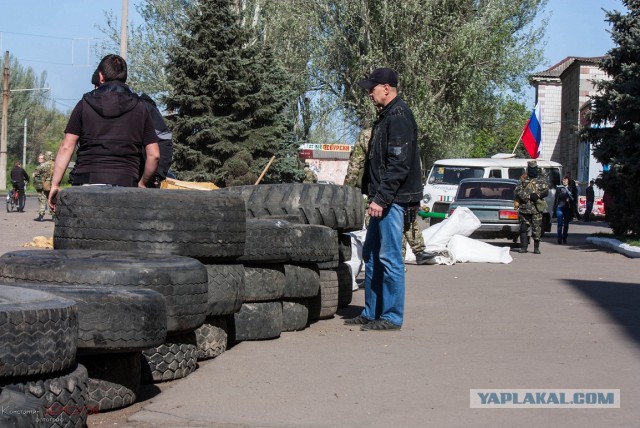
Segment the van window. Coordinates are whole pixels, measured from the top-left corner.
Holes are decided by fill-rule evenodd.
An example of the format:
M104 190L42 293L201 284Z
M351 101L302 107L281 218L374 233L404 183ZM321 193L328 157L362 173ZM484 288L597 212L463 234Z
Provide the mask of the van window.
M489 178L502 178L502 171L498 169L491 169L489 173Z
M522 167L520 168L509 168L508 171L508 178L513 179L518 179L518 181L523 174L524 174L525 170L526 169Z
M558 168L543 168L544 171L547 176L549 184L549 185L553 190L556 186L560 185L561 181L560 172Z
M429 184L437 184L458 185L461 180L467 178L482 178L484 173L484 168L480 167L458 167L438 165L433 166L429 179Z

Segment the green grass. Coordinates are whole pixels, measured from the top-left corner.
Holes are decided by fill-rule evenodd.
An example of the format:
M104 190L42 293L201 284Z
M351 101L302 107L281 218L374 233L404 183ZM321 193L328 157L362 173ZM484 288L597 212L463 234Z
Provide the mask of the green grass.
M636 235L615 235L611 233L604 233L600 232L593 235L593 236L598 237L614 239L632 246L640 246L640 236Z

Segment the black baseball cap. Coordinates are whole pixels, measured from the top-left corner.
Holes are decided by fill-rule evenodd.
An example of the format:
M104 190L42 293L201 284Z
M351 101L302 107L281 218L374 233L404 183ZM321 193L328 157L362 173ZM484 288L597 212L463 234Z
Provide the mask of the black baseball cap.
M398 82L398 78L397 74L393 69L387 68L378 68L371 72L368 78L362 80L358 83L360 87L369 90L380 84L388 84L393 87L397 87Z

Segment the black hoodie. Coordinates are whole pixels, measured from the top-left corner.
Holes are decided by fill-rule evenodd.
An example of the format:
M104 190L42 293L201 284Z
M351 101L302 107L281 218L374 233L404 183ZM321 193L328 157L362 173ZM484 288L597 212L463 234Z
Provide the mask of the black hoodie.
M73 185L90 184L109 184L130 187L137 187L141 154L145 146L156 141L154 128L146 108L137 95L131 92L126 84L116 81L111 81L105 83L95 90L85 94L72 113L66 132L80 136L73 179Z

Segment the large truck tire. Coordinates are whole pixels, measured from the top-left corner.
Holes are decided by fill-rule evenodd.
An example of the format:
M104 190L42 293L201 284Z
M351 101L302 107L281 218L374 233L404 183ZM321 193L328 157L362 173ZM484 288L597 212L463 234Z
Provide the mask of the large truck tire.
M56 223L54 231L54 249L79 249L133 251L163 255L170 254L188 256L201 259L222 260L233 259L243 254L245 238L245 209L243 200L236 195L212 191L191 191L167 189L147 189L99 186L83 186L64 189L59 194L56 209Z
M9 377L48 374L65 370L74 364L77 349L78 335L78 317L76 305L74 301L37 290L0 285L0 378Z
M285 269L283 265L278 264L273 265L251 266L245 266L245 302L250 303L279 300L283 297L286 282L285 277Z
M316 264L302 264L298 265L292 264L284 264L285 274L285 286L283 296L286 299L292 299L312 297L317 295L320 284L319 271Z
M141 357L142 383L155 383L178 379L185 377L195 371L197 367L196 345L195 332L169 337L165 343L157 347L142 351Z
M115 353L79 356L76 361L86 367L88 374L88 393L87 404L97 409L101 412L123 408L133 404L136 400L141 381L141 367L140 352L132 352L128 353Z
M305 329L308 324L309 318L309 309L307 299L300 299L296 300L282 300L283 322L282 331L290 332L293 331L299 331Z
M168 334L178 334L182 332L192 331L200 326L207 315L208 299L208 277L206 267L194 258L170 255L166 256L136 253L90 250L26 250L6 253L0 256L0 280L15 282L46 283L87 286L94 287L104 285L151 289L164 296L167 316L166 321Z
M240 308L244 301L245 291L245 270L243 264L207 264L206 267L208 275L208 307L207 316L219 316L230 315L240 310Z
M328 319L333 317L337 311L338 305L338 278L335 270L326 270L320 269L320 287L318 293L315 297L309 299L309 319L312 320Z
M97 408L88 404L88 376L86 368L80 364L76 364L63 372L47 375L51 377L28 377L8 380L4 379L0 380L2 387L15 390L34 398L40 402L41 415L38 427L66 428L73 427L82 428L86 426L87 416L98 412Z
M282 306L281 302L264 302L260 303L247 303L243 304L241 309L238 313L234 314L232 332L234 341L244 341L270 339L279 337L282 331Z
M345 232L362 229L364 217L364 206L361 191L355 187L326 184L281 183L283 184L268 184L239 186L220 189L221 192L239 194L244 198L247 212L247 218L258 218L274 216L279 217L291 215L299 216L308 224L321 225Z
M41 290L76 302L78 313L78 353L89 352L130 352L144 349L164 343L167 333L167 318L164 297L156 291L145 289L129 289L122 287L68 285L64 284L30 283L16 283L15 286Z

